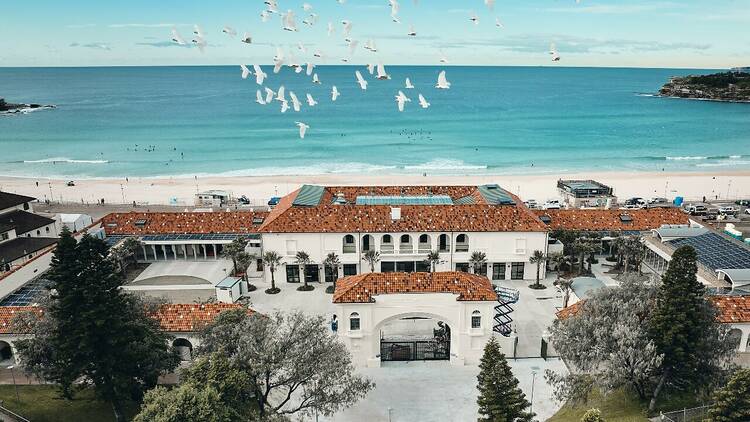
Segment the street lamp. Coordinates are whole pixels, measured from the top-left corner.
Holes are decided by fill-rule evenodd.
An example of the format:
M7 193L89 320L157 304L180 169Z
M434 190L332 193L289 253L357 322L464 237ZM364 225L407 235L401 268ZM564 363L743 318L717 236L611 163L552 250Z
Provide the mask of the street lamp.
M535 384L535 379L537 372L540 368L536 366L532 366L531 368L532 372L532 385L530 401L530 412L534 413L533 412L533 403Z
M15 391L17 402L20 406L20 400L18 388L15 377L14 373L14 369L15 365L11 365L7 367L11 372Z

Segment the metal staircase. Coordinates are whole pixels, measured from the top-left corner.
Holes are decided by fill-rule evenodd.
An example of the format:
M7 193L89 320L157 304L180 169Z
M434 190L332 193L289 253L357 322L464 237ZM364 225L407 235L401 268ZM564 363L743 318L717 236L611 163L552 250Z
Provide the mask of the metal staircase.
M512 332L511 322L513 321L510 315L514 309L510 305L517 302L519 298L519 291L515 289L499 286L495 286L495 290L497 294L497 300L499 304L494 308L496 312L494 318L495 324L492 329L507 338Z

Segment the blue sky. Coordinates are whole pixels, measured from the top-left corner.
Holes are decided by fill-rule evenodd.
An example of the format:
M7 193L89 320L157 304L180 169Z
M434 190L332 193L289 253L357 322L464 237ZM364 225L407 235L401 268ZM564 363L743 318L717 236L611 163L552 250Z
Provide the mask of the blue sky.
M334 0L306 0L320 17L313 27L302 24L304 1L278 0L280 11L293 10L300 30L295 33L282 30L278 14L262 24L259 13L265 8L262 0L221 0L212 2L192 0L130 0L123 2L92 0L38 0L29 1L5 1L0 19L0 36L5 41L0 49L0 66L202 65L207 64L270 63L278 45L294 53L301 62L311 60L312 51L319 49L326 55L323 63L340 64L348 49L341 34L341 19L353 21L352 38L361 42L350 63L382 62L386 64L437 64L442 54L453 64L724 68L750 64L750 0L684 0L679 2L652 0L576 0L497 0L493 11L488 10L483 0L401 0L400 24L391 22L388 0L347 0L343 5ZM189 42L194 24L199 24L207 34L208 47L204 51L178 46L169 41L174 26ZM247 45L220 32L225 25L233 26L241 34L247 30L253 38L253 45ZM553 41L563 60L552 64L547 50ZM378 53L371 53L361 47L368 38L376 42ZM325 32L328 21L334 22L337 32L329 38ZM474 25L468 20L473 11L479 18L479 25ZM414 25L417 37L406 37L410 24ZM308 48L307 54L297 50L300 41ZM505 24L502 29L495 26L496 16Z

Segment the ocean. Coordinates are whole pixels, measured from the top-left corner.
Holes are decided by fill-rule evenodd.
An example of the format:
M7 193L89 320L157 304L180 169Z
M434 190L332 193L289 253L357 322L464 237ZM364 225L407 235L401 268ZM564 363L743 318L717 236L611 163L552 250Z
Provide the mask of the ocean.
M286 68L276 75L268 65L266 86L294 91L303 103L301 111L280 113L279 102L264 106L255 103L256 84L253 75L242 81L239 66L207 67L19 68L0 68L0 96L11 102L55 104L58 108L21 115L0 116L0 175L62 178L234 176L303 175L339 173L366 174L561 174L576 172L628 171L632 172L745 170L750 168L750 105L650 97L672 75L714 72L707 70L532 67L388 66L392 80L376 80L361 66L320 66L315 69L322 83L314 86L309 77ZM398 112L394 97L400 88L411 99L404 112ZM451 89L434 89L438 72L445 68ZM368 89L363 92L355 82L354 71L358 69L369 81ZM296 120L310 125L305 140L299 139ZM418 107L417 94L422 93L432 105L428 110ZM336 85L342 96L335 102L330 102L331 85ZM304 94L310 93L320 104L308 108ZM404 89L404 77L409 77L416 89Z

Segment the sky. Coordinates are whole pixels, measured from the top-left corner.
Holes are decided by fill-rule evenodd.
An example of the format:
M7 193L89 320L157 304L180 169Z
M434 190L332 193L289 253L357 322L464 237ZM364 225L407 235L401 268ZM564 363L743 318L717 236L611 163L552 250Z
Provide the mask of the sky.
M638 0L565 0L497 0L492 11L480 0L400 0L399 24L392 21L388 0L347 0L342 5L336 0L278 0L280 11L293 10L299 32L283 31L278 13L263 24L259 15L266 7L262 0L131 0L120 2L93 0L36 0L32 1L5 1L0 19L0 36L5 41L0 49L0 66L120 66L270 64L278 46L293 53L299 62L315 61L320 64L342 64L342 57L354 64L368 63L437 65L443 56L453 65L650 67L720 69L736 66L750 66L750 0L684 0L680 1ZM195 23L204 30L208 44L202 52L193 46L180 46L170 41L173 27L190 43ZM351 38L360 42L352 56L342 34L342 20L352 21ZM228 25L252 36L252 44L245 44L221 32ZM319 20L312 27L301 22L309 14L303 10L302 3L310 3ZM562 59L552 63L549 52L553 42ZM379 50L374 53L361 48L371 38ZM328 37L327 22L334 22L336 33ZM322 60L311 57L315 49L324 53ZM469 20L474 12L480 20L476 26ZM406 36L411 24L417 37ZM502 22L503 28L495 26L496 17ZM298 49L301 42L307 52Z

